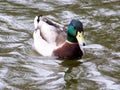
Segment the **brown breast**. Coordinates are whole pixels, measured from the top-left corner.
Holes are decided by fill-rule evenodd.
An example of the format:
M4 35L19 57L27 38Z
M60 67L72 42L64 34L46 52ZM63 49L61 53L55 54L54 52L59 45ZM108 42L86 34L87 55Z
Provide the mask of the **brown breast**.
M80 48L78 44L77 43L73 44L68 43L70 42L64 42L66 43L59 48L53 51L53 55L59 57L59 58L70 59L75 59L81 57L82 57L83 53Z

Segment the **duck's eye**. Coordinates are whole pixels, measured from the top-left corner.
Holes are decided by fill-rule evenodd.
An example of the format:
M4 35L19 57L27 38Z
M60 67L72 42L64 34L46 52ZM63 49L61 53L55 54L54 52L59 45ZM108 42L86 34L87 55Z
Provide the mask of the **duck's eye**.
M74 28L75 29L76 29L75 25Z

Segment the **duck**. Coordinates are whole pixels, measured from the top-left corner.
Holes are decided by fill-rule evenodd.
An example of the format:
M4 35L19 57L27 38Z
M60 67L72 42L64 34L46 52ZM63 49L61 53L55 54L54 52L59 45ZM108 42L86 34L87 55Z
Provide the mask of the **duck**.
M72 60L70 59L74 59L81 58L83 56L84 52L82 47L85 46L84 34L83 25L81 21L76 19L72 19L67 28L66 26L65 26L59 23L58 23L51 19L46 16L39 15L34 18L34 25L35 29L33 33L33 38L35 51L36 50L40 55L45 56L54 56L58 58L67 59Z

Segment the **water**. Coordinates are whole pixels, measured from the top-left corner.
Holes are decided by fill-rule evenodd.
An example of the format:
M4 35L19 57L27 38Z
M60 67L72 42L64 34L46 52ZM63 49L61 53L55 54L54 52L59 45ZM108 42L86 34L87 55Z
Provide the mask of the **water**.
M120 88L120 30L119 32L120 26L120 4L119 0L1 0L0 3L0 90L119 90ZM85 54L83 58L75 61L61 60L50 57L43 57L36 53L33 47L33 40L32 36L34 29L33 24L33 20L35 16L40 14L48 16L48 17L65 25L69 25L68 24L72 18L79 19L83 22L85 32L85 36L87 44L84 48Z

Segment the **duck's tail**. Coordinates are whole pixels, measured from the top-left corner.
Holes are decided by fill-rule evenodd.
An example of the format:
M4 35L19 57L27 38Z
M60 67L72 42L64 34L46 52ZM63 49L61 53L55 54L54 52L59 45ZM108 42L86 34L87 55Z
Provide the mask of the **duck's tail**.
M53 26L57 28L59 29L57 30L65 31L66 33L67 29L64 25L63 25L59 23L58 23L55 21L45 16L39 16L41 17L41 21L42 20L48 24Z

